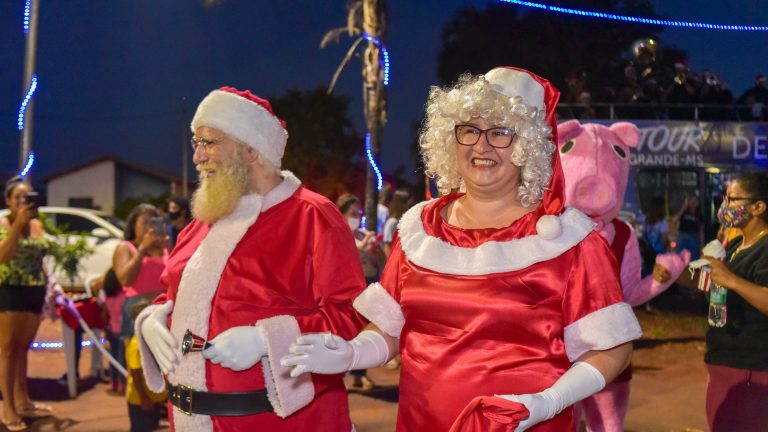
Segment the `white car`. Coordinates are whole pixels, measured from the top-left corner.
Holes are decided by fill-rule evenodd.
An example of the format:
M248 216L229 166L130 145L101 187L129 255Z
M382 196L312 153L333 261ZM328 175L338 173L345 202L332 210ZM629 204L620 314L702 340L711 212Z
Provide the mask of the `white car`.
M79 208L41 206L38 211L45 217L46 221L63 230L81 233L88 233L86 239L89 246L94 250L93 254L80 260L77 277L72 281L60 271L54 272L54 276L63 287L86 287L86 282L105 273L112 265L112 259L115 248L122 241L124 225L123 221L106 213L94 210ZM7 216L9 209L0 210L0 217Z

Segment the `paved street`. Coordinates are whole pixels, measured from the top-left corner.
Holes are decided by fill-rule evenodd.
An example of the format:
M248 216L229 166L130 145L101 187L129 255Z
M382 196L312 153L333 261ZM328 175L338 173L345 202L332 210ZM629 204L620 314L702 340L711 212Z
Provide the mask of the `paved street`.
M632 396L627 423L627 432L704 431L704 394L706 374L703 362L703 342L697 337L641 341L635 355L635 374L632 383ZM80 380L81 392L75 400L67 399L66 390L55 381L65 371L64 350L33 351L30 355L30 381L33 397L51 404L55 410L55 417L34 421L31 431L83 431L94 432L123 431L128 429L126 402L123 398L106 394L107 385L88 378ZM392 432L395 420L398 371L378 369L369 372L379 387L367 395L351 394L352 418L359 432ZM60 323L45 321L38 335L38 341L61 341ZM81 377L90 377L90 348L85 348L80 364ZM646 334L658 333L659 322L641 317Z

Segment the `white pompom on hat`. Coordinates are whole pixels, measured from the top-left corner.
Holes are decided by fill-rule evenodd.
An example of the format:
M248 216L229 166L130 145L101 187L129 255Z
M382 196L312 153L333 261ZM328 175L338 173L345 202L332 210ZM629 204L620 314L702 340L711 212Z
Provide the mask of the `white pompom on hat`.
M199 105L191 123L191 129L194 134L199 127L209 127L220 131L254 148L276 167L280 168L288 136L284 121L275 115L268 100L260 98L247 90L241 91L231 87L221 87L207 95Z

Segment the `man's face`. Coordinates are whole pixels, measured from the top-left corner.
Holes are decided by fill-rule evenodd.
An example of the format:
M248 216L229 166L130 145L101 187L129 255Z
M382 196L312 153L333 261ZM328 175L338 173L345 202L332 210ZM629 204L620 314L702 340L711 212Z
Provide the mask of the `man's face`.
M245 151L235 140L218 130L205 127L197 128L194 138L197 144L193 159L200 176L200 186L193 196L192 211L195 218L207 223L213 223L232 213L243 195L249 191L251 175L251 167L244 158Z
M193 140L197 145L193 155L193 161L196 165L202 179L215 176L217 167L220 168L224 162L232 160L235 154L238 150L238 145L236 141L219 130L208 127L199 127L195 132Z

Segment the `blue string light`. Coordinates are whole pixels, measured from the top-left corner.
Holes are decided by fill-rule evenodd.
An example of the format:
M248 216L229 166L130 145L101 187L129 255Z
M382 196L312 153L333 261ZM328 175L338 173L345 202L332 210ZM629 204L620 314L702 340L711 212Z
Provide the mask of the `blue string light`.
M35 153L31 151L28 155L28 159L26 164L20 174L21 177L26 177L34 163L35 159Z
M64 347L64 342L34 342L30 344L30 348L34 350L55 349L60 349ZM91 340L85 340L81 342L81 347L90 347L94 345L94 342ZM102 345L106 343L106 339L102 338L101 341Z
M389 82L389 75L390 63L388 51L381 41L367 33L363 31L363 37L367 40L374 43L382 52L383 63L384 69L384 81L383 79L384 86L388 86Z
M679 27L716 30L747 31L768 31L768 26L754 26L732 25L717 24L683 21L678 21L658 19L653 19L615 14L598 12L553 6L541 3L516 0L498 0L501 2L548 10L561 13L598 18L638 23L672 27Z
M21 131L24 129L24 122L25 112L30 101L37 88L37 75L33 73L31 83L29 88L23 100L19 109L18 120L18 130Z
M27 35L29 30L30 18L31 0L26 0L25 4L24 13L23 24L24 34Z
M383 181L381 173L373 157L372 152L370 146L370 133L366 133L365 139L366 151L366 155L371 166L375 173L377 177L377 190L380 191L383 185Z

